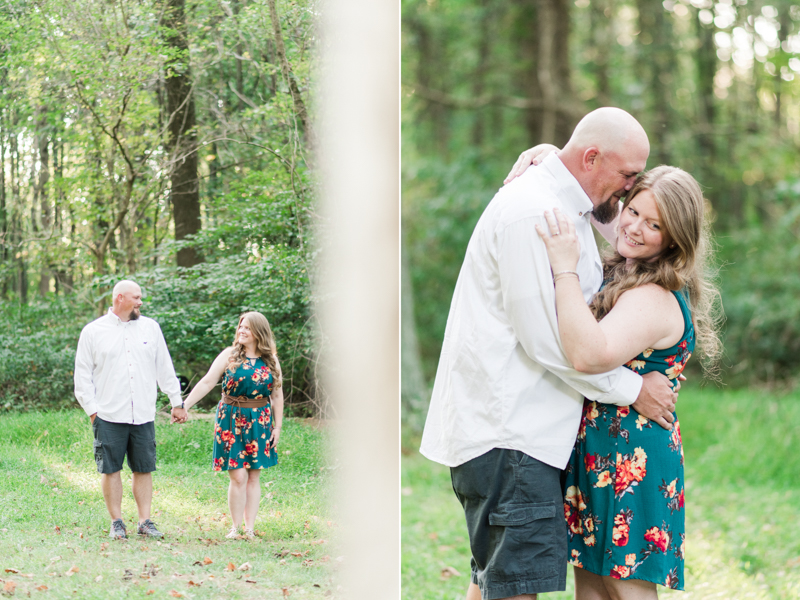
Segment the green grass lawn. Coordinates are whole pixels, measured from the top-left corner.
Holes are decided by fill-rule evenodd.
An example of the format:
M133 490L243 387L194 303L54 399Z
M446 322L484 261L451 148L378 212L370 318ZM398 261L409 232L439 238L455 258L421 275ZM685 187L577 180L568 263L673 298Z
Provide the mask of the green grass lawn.
M339 554L332 540L337 526L330 518L330 495L325 432L295 419L286 419L279 449L279 465L261 473L262 495L255 540L225 540L230 523L227 511L227 475L210 471L213 421L197 418L182 426L170 425L165 417L157 417L158 469L154 474L153 519L166 536L162 541L138 538L135 533L136 509L130 486L130 472L126 464L123 470L123 515L130 536L127 541L111 541L107 536L109 521L92 456L92 432L84 412L3 414L0 423L0 589L18 596L91 599L138 598L283 598L287 596L325 599L337 594L336 572Z
M663 598L702 599L779 599L800 598L800 425L796 416L800 408L800 393L779 396L758 390L731 390L701 389L685 386L681 392L678 408L686 460L686 503L687 517L686 592L675 592L658 587ZM462 600L469 581L469 550L463 512L451 489L449 470L418 455L418 440L405 439L402 460L402 597L407 600ZM565 600L573 597L572 576L569 572L567 592L540 595L546 599Z

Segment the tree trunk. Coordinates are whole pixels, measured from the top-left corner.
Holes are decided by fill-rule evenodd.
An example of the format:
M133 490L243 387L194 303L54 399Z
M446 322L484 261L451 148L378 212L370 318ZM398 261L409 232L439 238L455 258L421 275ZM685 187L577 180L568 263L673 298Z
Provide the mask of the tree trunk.
M40 116L37 139L39 155L38 191L40 204L40 213L43 238L52 233L52 212L50 204L49 191L50 168L49 149L50 139L47 122L47 106L39 106ZM38 290L40 296L44 297L49 292L52 273L49 267L47 257L48 253L46 248L50 245L46 242L42 242L42 262Z
M311 142L312 137L308 127L308 120L306 108L301 96L297 82L287 58L285 48L281 26L276 6L276 0L267 0L273 27L273 33L275 37L276 49L283 76L286 83L289 88L294 105L295 113L305 135L307 142Z
M180 56L174 61L166 65L167 75L165 82L169 123L169 143L174 163L170 175L171 193L176 241L184 240L187 236L197 234L201 228L196 130L195 102L192 93L192 77L189 59L187 29L185 21L184 0L167 0L168 11L166 15L167 41L172 47L180 51ZM202 258L195 248L183 248L177 252L177 263L179 267L190 267L202 262Z

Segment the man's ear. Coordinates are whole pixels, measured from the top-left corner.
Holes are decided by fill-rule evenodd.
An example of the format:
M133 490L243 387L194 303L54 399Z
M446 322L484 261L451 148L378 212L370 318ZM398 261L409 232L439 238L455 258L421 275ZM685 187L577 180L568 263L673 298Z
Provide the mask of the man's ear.
M582 158L583 168L588 171L592 171L597 164L599 157L600 153L598 148L594 147L590 147L585 150Z

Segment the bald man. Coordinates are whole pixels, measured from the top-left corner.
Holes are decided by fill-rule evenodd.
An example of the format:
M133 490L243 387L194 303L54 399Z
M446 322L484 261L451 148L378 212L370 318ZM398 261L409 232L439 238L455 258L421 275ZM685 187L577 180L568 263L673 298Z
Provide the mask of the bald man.
M121 471L125 457L132 472L132 487L138 513L138 534L159 539L163 536L151 519L152 485L152 472L156 470L156 448L154 424L157 394L156 385L169 397L173 410L183 407L179 383L163 335L157 322L141 315L142 291L134 281L122 280L113 288L113 304L108 313L85 326L81 333L77 349L74 376L76 398L89 417L94 435L94 454L106 506L111 519L109 535L112 539L125 539L127 534L121 511L122 489Z
M669 429L676 397L666 377L654 372L642 377L625 368L598 375L579 373L566 360L558 336L553 278L544 244L534 228L538 224L547 231L543 212L557 208L574 222L582 251L577 270L585 300L589 301L602 284L602 267L590 223L591 216L603 223L615 218L620 197L630 190L638 173L645 168L650 143L641 125L629 114L617 108L601 108L583 117L563 150L544 159L540 167L528 170L501 189L487 206L472 235L454 292L420 452L430 459L450 467L453 488L465 511L472 555L468 600L530 599L541 593L566 589L567 539L560 478L576 439L584 398L622 406L630 406Z

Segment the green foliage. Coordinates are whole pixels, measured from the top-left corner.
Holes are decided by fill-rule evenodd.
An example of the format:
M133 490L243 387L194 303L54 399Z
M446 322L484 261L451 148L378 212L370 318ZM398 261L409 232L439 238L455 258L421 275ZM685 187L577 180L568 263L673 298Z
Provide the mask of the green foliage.
M725 379L731 383L758 381L775 382L790 382L796 379L800 363L800 276L800 184L796 181L779 186L767 207L773 216L763 226L731 231L721 238L720 264L724 265L720 279L724 309L727 318L724 339L727 373Z

